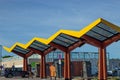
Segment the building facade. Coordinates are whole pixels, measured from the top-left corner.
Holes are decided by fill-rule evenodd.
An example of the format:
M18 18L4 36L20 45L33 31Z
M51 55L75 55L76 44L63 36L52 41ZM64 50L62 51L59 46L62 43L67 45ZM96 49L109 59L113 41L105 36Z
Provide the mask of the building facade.
M71 62L77 62L75 63L71 63L75 65L71 65L74 66L76 65L80 67L82 66L79 66L79 64L82 64L82 62L90 62L89 67L91 68L89 68L91 72L91 74L94 74L98 72L98 52L71 52ZM6 58L2 59L2 66L3 64L5 68L11 68L13 65L17 68L22 68L23 66L23 58L18 56L13 56L15 57ZM54 51L46 55L46 63L57 61L59 60L59 56L61 56L61 59L64 60L64 53L60 51ZM34 64L32 63L36 64L40 64L40 62L41 56L37 54L35 54L31 56L28 58L28 65L30 66ZM109 57L108 57L109 55L107 54L108 59L107 61L107 65L109 68ZM32 66L34 67L33 69L37 71L38 67L37 69L38 66ZM81 74L81 70L77 70L77 71L79 74L80 76ZM80 68L82 69L84 68Z

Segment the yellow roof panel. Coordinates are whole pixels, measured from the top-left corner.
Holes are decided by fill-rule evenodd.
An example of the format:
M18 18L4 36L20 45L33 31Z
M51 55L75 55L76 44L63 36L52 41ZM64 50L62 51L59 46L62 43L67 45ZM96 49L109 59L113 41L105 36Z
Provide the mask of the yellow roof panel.
M17 46L24 47L25 45L21 43L17 42L13 45L13 46L9 48L5 46L3 46L4 49L9 52L13 52L11 51Z
M16 45L18 45L25 49L27 49L35 40L47 45L51 42L58 36L62 33L68 35L78 38L80 38L81 37L93 28L97 26L95 25L98 25L100 23L106 24L106 25L119 32L120 32L120 28L117 26L101 18L99 18L93 22L81 30L80 31L66 30L60 30L51 36L47 39L41 38L36 37L31 40L27 43L25 45L16 43L10 48L4 47L4 49L8 51L9 52L10 52L14 49Z

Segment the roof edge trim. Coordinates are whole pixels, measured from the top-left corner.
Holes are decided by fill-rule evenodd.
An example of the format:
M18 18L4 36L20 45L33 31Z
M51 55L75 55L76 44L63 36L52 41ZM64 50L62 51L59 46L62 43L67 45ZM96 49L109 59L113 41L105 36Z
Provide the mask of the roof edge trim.
M115 30L119 32L120 32L120 30L119 26L116 25L111 23L112 22L107 21L103 19L100 21L105 24Z
M11 51L17 46L22 47L22 49L25 45L21 43L17 42L13 45L13 46L9 48L5 46L3 46L3 50L4 49L9 52L13 52Z
M98 19L91 23L81 30L79 32L79 38L85 34L86 33L93 28L102 21L102 18L98 18Z

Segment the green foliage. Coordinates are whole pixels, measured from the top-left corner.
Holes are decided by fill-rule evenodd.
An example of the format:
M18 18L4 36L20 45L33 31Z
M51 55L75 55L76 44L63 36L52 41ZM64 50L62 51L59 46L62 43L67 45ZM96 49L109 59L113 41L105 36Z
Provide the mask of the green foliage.
M6 55L8 56L4 56L1 58L7 58L12 57L14 56Z

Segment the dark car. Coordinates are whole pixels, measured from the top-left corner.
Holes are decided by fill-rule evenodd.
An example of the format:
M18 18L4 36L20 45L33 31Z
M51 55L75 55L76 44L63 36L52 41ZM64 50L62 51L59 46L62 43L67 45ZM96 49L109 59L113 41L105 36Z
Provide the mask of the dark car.
M3 75L7 78L11 78L17 76L25 77L29 77L29 73L26 71L24 71L16 69L12 70L13 69L5 69L5 74Z

